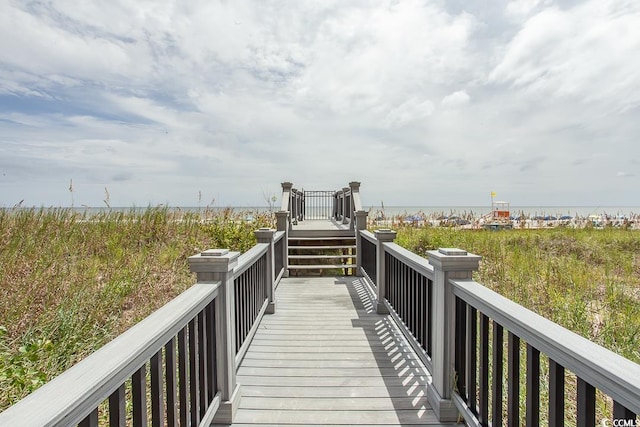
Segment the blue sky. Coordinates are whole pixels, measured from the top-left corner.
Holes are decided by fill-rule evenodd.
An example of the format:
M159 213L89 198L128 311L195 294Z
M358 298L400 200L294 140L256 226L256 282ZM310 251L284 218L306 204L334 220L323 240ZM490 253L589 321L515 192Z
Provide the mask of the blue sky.
M476 0L306 1L114 0L109 2L60 0L54 1L0 1L0 207L24 206L104 206L108 192L110 206L130 206L265 205L265 195L279 194L281 181L291 181L301 189L336 189L359 180L364 204L458 206L487 204L491 189L514 205L640 206L640 3L636 0L546 0L482 1Z

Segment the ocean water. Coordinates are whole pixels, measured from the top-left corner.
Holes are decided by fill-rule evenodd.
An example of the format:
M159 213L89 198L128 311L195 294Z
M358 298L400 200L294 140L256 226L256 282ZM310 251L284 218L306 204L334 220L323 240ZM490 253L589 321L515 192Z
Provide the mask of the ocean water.
M566 215L573 217L586 218L590 216L596 216L612 218L640 218L640 206L510 206L510 215L517 217L523 215L527 217L546 216L560 217ZM369 205L362 208L369 213L369 217L377 217L383 215L388 218L398 216L411 216L416 215L434 218L442 216L448 217L454 216L479 218L491 212L491 206L384 206ZM219 207L177 207L167 206L169 210L188 212L218 212L230 209L235 212L249 215L256 213L269 211L269 207L261 206ZM145 211L149 207L84 207L56 208L51 207L42 209L69 209L90 215L112 211L131 212L138 212ZM41 209L21 207L22 208L2 208L7 210L22 209Z
M606 217L621 218L625 217L628 218L640 216L640 206L510 206L510 215L515 216L523 215L528 217L543 216L554 216L559 218L564 215L587 218L592 215ZM419 214L423 214L428 217L437 216L451 216L455 215L463 217L469 216L474 217L481 217L491 212L491 206L372 206L368 206L363 208L369 211L371 215L377 216L381 212L387 217Z

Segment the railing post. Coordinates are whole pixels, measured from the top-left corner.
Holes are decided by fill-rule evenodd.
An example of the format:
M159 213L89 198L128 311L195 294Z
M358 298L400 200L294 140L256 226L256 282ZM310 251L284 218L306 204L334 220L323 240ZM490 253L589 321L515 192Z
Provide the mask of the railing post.
M342 207L343 212L342 219L342 223L345 224L348 222L347 219L347 213L349 208L350 208L347 204L347 199L346 195L350 188L346 187L345 186L342 190L343 198L342 202L343 204L343 209Z
M348 184L351 190L351 207L352 213L355 209L357 218L358 213L361 209L361 206L358 206L359 202L359 190L361 183L356 181L353 181ZM351 219L350 230L354 230L355 227L354 224L356 218Z
M376 282L377 294L377 306L376 310L378 314L389 314L389 310L385 304L386 287L385 266L385 253L383 244L387 242L393 242L397 233L389 229L381 229L374 232L377 242L376 245L376 276L377 284Z
M269 245L269 248L267 252L267 286L266 293L268 300L268 304L266 310L266 314L274 314L276 310L276 305L274 292L275 284L275 253L274 236L275 230L268 228L260 228L259 230L253 231L256 237L257 243L265 243Z
M477 271L481 257L456 248L442 248L427 252L429 262L434 268L432 319L432 325L434 325L432 350L432 384L427 391L427 397L438 418L442 422L457 421L458 412L451 398L454 385L455 372L454 368L455 352L454 346L455 320L455 300L452 287L449 283L449 279L472 279L472 271Z
M276 217L277 231L284 231L285 233L283 244L283 266L284 270L283 277L289 277L288 268L288 244L289 222L288 220L289 216L289 212L285 211L279 211L275 213Z
M216 349L217 390L221 395L222 403L215 416L214 421L218 423L231 424L241 399L240 385L236 383L235 352L235 307L234 272L240 252L231 252L226 249L210 249L189 258L190 271L197 273L197 282L221 282L218 296L215 301Z
M290 182L282 182L281 184L283 193L282 194L281 207L280 211L285 211L292 212L294 208L291 206L292 202L292 190L293 184Z
M362 268L362 238L359 231L366 230L367 218L367 212L362 210L356 212L355 224L356 242L356 276L363 277Z

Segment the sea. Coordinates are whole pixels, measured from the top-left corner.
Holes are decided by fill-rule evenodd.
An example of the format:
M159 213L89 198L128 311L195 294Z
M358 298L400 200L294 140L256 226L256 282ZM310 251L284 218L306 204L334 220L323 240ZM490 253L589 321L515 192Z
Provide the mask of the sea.
M540 217L553 216L559 218L563 216L568 216L582 218L587 218L591 216L596 216L614 218L631 218L640 216L640 206L509 206L510 216ZM429 217L436 217L440 216L449 217L454 216L479 218L492 212L491 206L370 206L364 209L369 210L370 214L384 213L385 216L405 216L419 215Z
M524 216L529 218L551 216L559 218L563 216L569 216L575 218L582 218L597 217L617 219L630 218L640 218L640 206L509 206L510 216L517 217ZM369 218L382 216L387 218L416 216L432 218L457 216L465 218L479 218L491 213L491 206L393 206L369 205L362 208L369 213ZM185 212L211 212L222 211L230 209L234 212L250 215L254 213L267 212L275 209L263 206L243 206L227 207L217 206L195 207L180 207L166 206L167 209ZM150 207L99 207L78 206L67 208L56 208L52 207L34 208L21 207L17 208L0 208L7 210L30 209L69 209L89 215L116 211L129 212L146 210Z

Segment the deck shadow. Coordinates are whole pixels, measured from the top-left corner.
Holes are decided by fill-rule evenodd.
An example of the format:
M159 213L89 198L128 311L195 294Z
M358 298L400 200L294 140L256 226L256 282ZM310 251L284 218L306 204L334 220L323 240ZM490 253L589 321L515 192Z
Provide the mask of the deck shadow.
M390 426L413 425L441 425L427 402L426 391L430 378L425 368L389 315L377 315L370 291L363 279L351 276L333 277L299 277L283 279L276 293L277 304L276 313L264 317L238 372L238 381L242 387L242 399L233 426L268 425L308 426L353 425L381 425Z
M427 385L431 382L431 377L426 368L395 323L389 315L376 315L375 304L375 295L362 277L340 277L335 283L346 286L355 308L359 311L359 317L352 320L353 327L362 329L376 358L381 375L397 413L401 424L420 424L425 425L433 423L433 413L426 396Z

